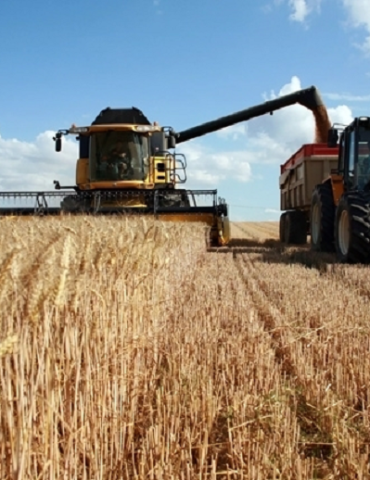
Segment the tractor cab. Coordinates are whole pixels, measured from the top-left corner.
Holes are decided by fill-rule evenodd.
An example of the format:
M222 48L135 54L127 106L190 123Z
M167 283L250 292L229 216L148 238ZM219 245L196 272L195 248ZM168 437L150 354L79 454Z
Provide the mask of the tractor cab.
M343 176L344 191L355 190L368 190L370 185L370 117L358 117L349 125L344 128L339 128L334 125L329 132L328 143L331 147L336 146L339 138L338 173Z

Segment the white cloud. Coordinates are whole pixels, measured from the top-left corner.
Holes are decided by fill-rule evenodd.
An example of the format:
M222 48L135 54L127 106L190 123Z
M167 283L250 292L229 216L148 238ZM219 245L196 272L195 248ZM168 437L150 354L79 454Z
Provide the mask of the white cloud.
M336 107L328 109L328 112L331 119L332 123L340 123L346 125L347 125L352 122L354 118L351 110L348 106L344 105L340 105Z
M155 9L157 14L159 15L163 14L163 12L161 8L160 9L161 5L161 0L153 0L153 5Z
M290 19L300 22L304 21L306 17L309 13L309 8L307 2L304 0L289 0L289 4L293 10L293 11L290 16Z
M217 152L205 147L196 141L191 141L180 146L179 150L186 155L188 166L188 170L187 168L189 188L202 188L202 185L209 186L215 186L223 180L232 179L243 183L251 180L252 174L250 163L251 163L246 152L240 151L235 151Z
M369 0L342 0L342 3L348 14L349 23L352 27L357 28L363 28L367 34L363 42L360 46L362 50L370 54L370 4Z
M234 140L236 140L246 135L247 129L247 124L238 124L233 126L227 127L222 129L215 133L221 138L226 138Z
M290 8L291 12L289 16L290 20L298 22L303 23L312 12L316 11L320 11L321 0L274 0L275 5L287 4Z
M370 5L368 0L342 0L343 5L348 11L351 23L356 27L363 26L370 28Z
M78 154L77 143L69 139L63 139L63 148L62 152L56 153L54 149L54 142L52 138L55 133L50 131L43 132L32 142L27 142L14 139L5 139L0 136L0 166L1 170L0 183L0 191L8 190L54 190L53 180L59 180L63 184L75 184L75 165Z
M348 94L330 93L326 93L322 96L331 100L340 101L361 102L365 102L370 101L370 95L358 95Z
M195 188L194 185L200 186L197 184L208 186L213 186L218 184L220 180L224 179L224 176L217 174L213 174L203 168L202 170L195 168L189 172L188 177L188 183L187 187L191 188Z

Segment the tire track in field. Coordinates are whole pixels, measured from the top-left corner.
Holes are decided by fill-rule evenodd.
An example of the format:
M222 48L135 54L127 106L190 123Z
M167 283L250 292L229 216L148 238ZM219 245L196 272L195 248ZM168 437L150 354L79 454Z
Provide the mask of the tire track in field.
M245 410L244 415L239 418L235 418L223 440L232 439L233 452L239 452L233 468L242 470L247 479L254 477L257 471L264 478L270 478L276 471L289 472L285 478L292 478L290 472L299 464L303 470L310 469L310 463L301 458L297 443L298 433L294 406L281 400L285 395L285 386L282 382L281 365L275 361L275 352L271 337L264 329L264 324L258 320L252 296L245 288L245 282L235 270L235 263L231 254L221 257L222 273L217 281L220 295L219 300L222 307L223 327L227 335L224 341L230 342L232 355L224 359L223 366L234 363L233 358L239 358L242 365L243 379L229 381L227 388L231 397L235 399L242 393L242 404L245 404L247 397L249 406ZM239 466L237 462L245 457L247 449L252 449L253 453L246 465L243 460ZM213 254L211 263L220 262L220 256ZM264 453L267 449L271 454L267 465ZM226 403L233 409L233 402L230 398ZM215 270L214 265L210 265L208 272ZM242 431L239 425L247 425ZM228 461L230 465L230 455L228 455Z
M332 456L336 447L333 437L333 430L331 417L333 412L330 407L342 403L330 389L325 389L325 382L315 386L317 393L316 400L312 394L312 383L315 376L312 360L306 364L307 359L310 360L310 355L307 356L307 342L298 340L288 325L284 325L284 314L273 299L274 295L279 294L279 288L274 292L268 289L268 285L264 280L255 263L259 261L251 255L244 255L236 254L234 258L237 271L245 285L246 291L250 294L259 317L263 323L266 331L270 334L275 348L276 361L281 365L284 375L289 381L293 390L293 400L297 413L297 420L300 426L302 441L302 451L305 455L323 459L324 467L333 468ZM344 432L347 437L351 436L343 425ZM279 278L274 278L278 286ZM267 268L265 273L269 275ZM289 270L285 273L289 276ZM340 414L339 409L336 414Z
M269 222L241 222L239 223L232 223L232 237L236 229L237 238L250 238L262 240L271 239L277 239L279 235L278 234L278 225L272 222L270 226Z
M370 289L368 285L368 267L361 265L340 265L336 263L334 255L309 251L309 246L288 248L271 242L270 248L266 249L266 242L260 237L260 249L245 242L245 248L233 248L235 261L239 253L247 253L256 271L255 276L258 280L258 287L265 293L265 301L273 303L282 316L295 315L299 317L306 316L306 333L301 328L299 352L306 356L312 373L306 370L302 383L309 385L313 378L320 387L319 398L312 401L312 392L309 388L301 405L312 404L322 417L319 426L323 422L328 425L327 432L334 437L331 447L336 458L335 462L344 474L353 468L344 463L358 465L358 475L370 474L370 470L359 466L364 460L366 445L370 445L370 438L368 414L370 406L370 388L368 379L370 368L370 349L368 340L370 333L368 318L368 303L370 296ZM312 355L307 357L306 344L312 351ZM297 359L297 351L292 350L290 354ZM330 396L325 393L326 387L330 390ZM306 290L298 287L307 284ZM332 421L336 416L340 421ZM298 360L298 367L303 364Z
M228 467L244 474L246 478L253 478L258 471L261 478L273 478L274 471L288 472L280 478L296 478L291 474L299 464L302 471L312 471L313 459L302 458L298 443L299 432L294 401L290 401L292 387L287 388L281 364L275 360L276 350L272 337L259 317L252 295L245 287L245 281L237 272L232 253L224 255L213 253L200 259L193 265L194 275L191 302L187 296L178 298L175 310L179 316L171 336L180 340L179 345L190 345L205 344L207 348L201 356L198 349L194 351L191 360L203 370L206 365L209 373L207 383L216 387L218 402L217 412L213 419L213 425L208 434L208 441L211 445L208 454L217 457L217 470L224 471ZM191 305L197 295L201 291L202 310L195 310ZM266 461L266 452L269 452L269 462ZM194 452L195 458L199 461L198 453Z
M254 234L253 229L249 229L243 225L246 225L244 224L236 223L232 223L231 234L233 239L247 239L260 240L260 236Z
M278 238L279 236L279 228L277 223L275 222L251 222L247 224L247 225L258 233L261 233L264 237L273 238Z
M355 294L368 300L370 300L370 286L368 281L369 273L368 265L350 265L333 263L325 266L323 275L335 282L351 290Z
M259 472L262 478L272 478L274 470L273 465L281 471L283 462L292 464L301 460L296 445L297 432L294 412L289 405L270 398L272 392L280 392L281 368L275 361L271 340L260 322L255 322L255 311L251 306L253 301L243 287L243 281L236 273L232 255L219 255L215 253L201 258L191 266L193 273L193 281L190 287L192 294L190 299L188 290L175 300L174 309L177 313L170 334L173 340L166 350L171 352L172 364L181 365L182 378L188 369L194 373L186 375L192 381L199 375L203 376L202 385L208 385L208 400L212 396L215 403L211 413L212 423L203 417L198 419L198 424L204 422L209 445L207 456L217 458L217 471L224 471L229 467L244 474L246 478L252 478L255 472ZM193 446L194 461L199 462L201 458L197 448ZM274 458L266 462L266 451L272 452ZM184 349L192 349L192 356L184 355ZM254 452L251 459L247 460L247 450ZM192 445L205 443L200 439L192 441ZM194 309L194 300L200 305L200 309ZM180 361L180 356L187 360Z
M278 245L265 248L267 242L262 242L260 247L233 248L234 255L240 252L249 253L254 260L255 265L263 276L262 269L269 268L280 276L279 287L268 282L266 294L271 296L271 287L278 296L277 305L284 314L288 305L294 301L294 308L299 316L306 316L306 329L319 328L321 344L314 358L315 368L327 370L327 383L345 403L347 407L353 409L355 415L362 417L361 421L365 423L363 405L370 405L370 387L364 386L369 384L366 372L370 371L370 358L366 353L370 351L366 340L370 334L368 318L368 302L370 298L370 287L368 287L368 267L363 265L343 265L335 263L335 257L331 254L313 252L307 247L283 247ZM364 358L362 362L355 361L361 354ZM340 355L335 351L341 344ZM317 301L313 301L312 294L317 296ZM322 362L323 357L327 358L326 362ZM307 288L301 288L305 283Z
M368 268L364 265L349 265L337 264L334 253L315 252L310 249L309 243L303 246L287 246L275 243L274 240L278 238L279 234L278 229L278 223L270 225L266 222L232 222L232 235L231 245L234 238L238 241L245 240L246 252L254 253L252 247L257 247L257 245L252 245L247 241L251 239L259 243L260 252L266 262L292 264L290 263L299 264L305 267L314 268L320 271L322 276L326 276L340 285L344 285L351 290L357 295L364 297L370 300L370 286L368 286ZM270 238L265 237L270 234Z
M323 277L330 278L331 281L338 283L338 288L344 286L355 294L370 300L370 286L368 286L368 271L366 266L362 265L344 265L336 263L335 253L313 252L308 244L304 246L286 246L275 241L278 236L278 226L268 226L266 222L231 222L232 238L230 242L231 251L238 253L242 251L246 253L260 253L260 255L266 263L296 264L305 267L317 269ZM266 234L270 234L271 238L266 238ZM235 247L246 247L238 249Z
M231 221L230 227L231 237L232 239L237 238L243 238L243 232L238 225L238 223L232 222Z

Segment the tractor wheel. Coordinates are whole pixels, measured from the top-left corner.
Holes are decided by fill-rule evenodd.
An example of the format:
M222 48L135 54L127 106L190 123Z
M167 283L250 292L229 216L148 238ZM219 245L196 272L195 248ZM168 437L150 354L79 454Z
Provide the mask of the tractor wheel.
M314 251L330 252L334 251L334 230L335 208L331 184L328 182L315 186L312 196L310 218L311 248Z
M283 221L284 227L283 238L284 236L284 243L288 244L292 244L301 245L307 243L307 229L306 216L304 212L298 210L292 211L285 212L285 217Z
M370 195L362 193L350 193L344 195L338 204L335 221L335 247L338 260L344 263L370 263Z
M279 228L279 238L281 243L285 243L285 221L287 213L288 212L283 212L280 217Z

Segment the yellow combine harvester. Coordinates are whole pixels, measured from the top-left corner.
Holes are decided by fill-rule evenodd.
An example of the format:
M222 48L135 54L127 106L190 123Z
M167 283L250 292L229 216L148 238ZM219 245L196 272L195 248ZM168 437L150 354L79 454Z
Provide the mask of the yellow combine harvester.
M61 140L63 135L76 134L80 145L80 154L76 170L76 186L72 187L76 192L64 198L61 203L62 211L72 213L80 212L109 214L116 213L153 214L160 220L171 221L202 222L210 226L210 245L225 245L229 240L229 222L226 202L217 198L217 190L189 190L174 188L186 182L186 159L184 155L170 152L176 145L175 133L169 128L163 128L155 124L151 124L141 111L135 108L129 109L107 109L103 110L89 127L80 127L72 126L69 130L57 132L55 139L57 152L61 150ZM61 187L58 182L54 182L57 189L66 189L70 187Z
M19 199L30 198L34 200L34 207L10 207L0 208L0 215L24 215L68 213L107 214L145 214L154 215L161 220L195 222L203 222L210 227L209 245L218 246L226 245L230 237L228 206L224 200L217 198L217 190L189 190L176 187L186 182L186 159L184 155L175 152L175 145L296 103L312 109L323 104L314 86L264 103L189 129L176 133L171 127L161 127L155 123L151 124L142 111L136 108L116 109L107 108L102 110L90 126L78 127L74 125L66 130L59 130L54 137L56 152L62 151L62 137L66 135L76 135L79 145L79 157L76 168L76 186L61 186L58 181L54 181L55 190L47 192L0 192L0 199ZM59 205L51 205L57 201Z

